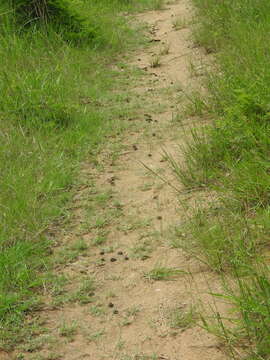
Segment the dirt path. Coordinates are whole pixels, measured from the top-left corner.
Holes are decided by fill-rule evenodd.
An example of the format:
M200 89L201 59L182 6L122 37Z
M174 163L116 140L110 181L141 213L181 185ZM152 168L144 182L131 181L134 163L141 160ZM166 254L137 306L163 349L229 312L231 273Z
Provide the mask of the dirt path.
M167 6L165 10L149 12L138 16L138 20L148 22L154 42L147 51L136 55L132 62L134 66L145 70L145 75L136 86L135 93L153 103L160 103L163 110L145 114L142 110L141 125L133 131L127 131L123 138L113 139L99 159L101 166L94 167L90 164L85 164L82 176L87 186L81 187L76 196L76 221L69 233L65 234L63 242L81 254L64 267L59 266L59 273L70 280L55 287L54 306L49 305L52 299L48 299L48 308L43 311L40 320L49 331L40 335L31 349L24 353L24 359L52 359L63 359L67 360L84 359L98 360L102 359L129 360L157 359L164 360L220 360L225 358L216 339L198 326L197 305L199 297L206 304L209 299L207 294L209 283L215 288L219 287L217 277L188 256L181 250L173 247L173 228L181 222L184 216L174 189L167 185L146 168L150 169L180 187L174 178L162 149L180 159L178 144L184 140L183 128L173 121L173 115L182 108L181 91L195 86L197 79L190 75L190 59L199 65L203 56L201 50L192 46L189 28L185 26L190 17L191 11L187 0L181 0ZM87 212L96 212L90 228L83 230ZM121 141L121 151L115 159L115 147Z

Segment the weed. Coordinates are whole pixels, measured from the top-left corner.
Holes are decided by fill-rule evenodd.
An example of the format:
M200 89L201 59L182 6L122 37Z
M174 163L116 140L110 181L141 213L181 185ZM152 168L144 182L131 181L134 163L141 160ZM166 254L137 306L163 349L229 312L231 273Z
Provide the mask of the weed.
M133 317L137 315L141 310L141 309L136 306L134 306L126 310L127 317L128 316L133 316Z
M86 243L84 239L79 239L73 243L71 247L71 251L72 250L76 252L80 252L78 253L84 252L88 249L88 245Z
M121 323L122 326L128 326L133 323L137 316L140 311L141 310L137 307L135 306L130 308L125 311L125 315L122 320Z
M150 66L153 68L156 68L161 66L161 59L160 55L154 55L150 62Z
M129 222L124 224L121 224L119 227L120 230L125 232L127 233L130 231L147 228L150 226L150 220L146 219L137 219L133 217L128 219Z
M95 287L95 283L93 279L89 278L90 279L83 280L79 290L70 295L69 301L78 302L81 304L87 304L93 301L92 300L92 299L95 293L94 294Z
M153 183L145 183L138 188L142 191L150 191L153 187Z
M154 280L158 281L163 280L173 280L177 278L180 275L186 274L186 272L182 270L174 268L171 268L159 266L157 265L155 268L148 272L144 274L145 278L150 280Z
M97 246L103 245L105 244L107 240L106 236L98 235L98 236L92 239L91 241L92 245Z
M190 309L186 310L181 307L177 307L177 308L170 309L168 313L168 318L169 326L174 329L179 329L184 330L191 327L195 324L198 317L198 316L194 308L192 306Z
M99 341L102 337L103 336L105 335L105 330L103 329L101 330L99 330L86 335L86 339L90 342L95 342Z
M69 339L69 341L72 341L77 333L78 325L75 321L74 321L70 323L64 322L62 323L59 329L59 332L60 336L65 337Z
M101 229L107 226L108 224L108 219L104 218L97 218L95 222L92 226L93 229Z
M178 31L179 30L186 28L188 25L188 24L186 19L181 17L178 17L174 19L172 25L174 29Z
M90 311L89 309L91 315L98 317L104 314L105 314L105 309L101 306L103 305L96 304L98 305L92 305L94 306L90 307Z
M141 239L143 240L139 240L131 249L131 255L135 258L143 260L145 260L150 257L153 250L153 245L151 240L149 239Z

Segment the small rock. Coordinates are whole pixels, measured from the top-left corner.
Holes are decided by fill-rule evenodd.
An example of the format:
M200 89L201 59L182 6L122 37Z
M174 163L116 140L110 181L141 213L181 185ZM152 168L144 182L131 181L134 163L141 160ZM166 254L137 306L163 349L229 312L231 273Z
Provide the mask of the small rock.
M103 249L100 253L100 255L104 255L105 253L105 251Z
M133 148L136 152L138 149L137 145L134 144L133 147Z
M104 262L105 262L105 258L101 258L101 261Z
M111 301L108 305L108 307L113 308L114 306L114 305Z
M149 152L148 157L152 157L152 154L150 153Z
M123 252L122 251L118 251L117 255L118 254L119 255L123 255Z
M129 257L127 256L126 255L124 259L126 260L129 260Z
M155 132L154 134L153 132L152 136L156 136Z
M113 262L117 261L117 259L115 258L111 258L110 261Z
M118 314L120 312L118 310L114 310L113 313L114 314Z
M162 220L162 216L158 215L160 216L157 216L158 221L159 220Z

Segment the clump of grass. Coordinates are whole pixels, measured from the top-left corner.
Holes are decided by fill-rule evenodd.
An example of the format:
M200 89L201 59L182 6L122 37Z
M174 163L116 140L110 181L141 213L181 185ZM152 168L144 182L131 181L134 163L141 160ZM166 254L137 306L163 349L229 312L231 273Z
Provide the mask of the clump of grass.
M269 335L270 328L269 323L270 304L269 300L270 280L268 270L264 269L260 263L256 263L251 266L252 272L252 277L244 278L238 272L238 267L234 268L235 282L232 286L226 285L226 294L213 294L214 297L222 298L227 301L231 302L237 310L236 314L224 317L218 312L214 312L214 316L209 317L201 316L202 323L204 328L218 337L222 342L228 346L233 358L239 359L239 348L246 354L248 359L268 359L270 346Z
M151 60L150 62L150 66L153 68L157 68L161 66L161 59L160 55L154 55Z
M88 246L84 239L79 239L73 243L71 247L71 250L77 251L77 252L81 253L85 252L88 248Z
M186 272L182 270L179 269L166 267L157 265L157 266L148 272L144 274L144 277L149 280L153 280L157 281L164 280L173 280L177 278L180 275L186 274Z
M131 254L134 258L144 260L149 259L153 250L153 245L151 240L149 239L142 239L135 243L131 250Z
M177 17L173 20L172 24L173 28L177 31L185 28L188 26L188 23L186 19L182 17Z
M62 323L59 329L59 335L65 337L69 339L69 341L72 341L77 332L78 326L78 324L74 321L70 323L64 322Z
M185 330L195 325L198 318L198 315L193 306L190 309L186 310L181 307L176 307L178 308L173 308L169 310L167 315L170 328L177 329Z
M105 334L105 330L103 329L96 331L89 334L87 334L85 335L86 339L90 342L96 342L100 340Z
M83 280L78 290L69 296L69 301L81 303L79 304L87 304L91 302L92 302L93 296L95 295L95 291L94 293L96 287L94 279L90 278Z
M105 310L103 306L100 304L95 305L91 306L89 310L90 314L96 317L97 317L101 316L105 314Z

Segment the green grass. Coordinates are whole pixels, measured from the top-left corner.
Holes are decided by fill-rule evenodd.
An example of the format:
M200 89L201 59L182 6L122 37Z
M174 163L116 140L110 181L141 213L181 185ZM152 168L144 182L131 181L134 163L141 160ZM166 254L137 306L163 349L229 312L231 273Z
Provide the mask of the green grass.
M214 329L230 348L233 358L239 358L239 351L234 350L240 347L249 359L270 359L270 344L269 340L270 326L269 296L270 286L269 260L267 260L269 244L270 180L269 176L270 132L270 92L270 54L268 50L270 23L270 1L230 0L221 1L209 0L193 0L199 21L194 30L195 41L206 49L206 53L215 53L216 66L208 74L206 82L209 95L193 98L193 109L197 115L206 114L212 120L210 125L192 132L192 139L185 148L186 164L183 168L175 161L170 161L181 182L190 190L209 189L217 193L218 201L213 200L206 209L199 210L188 222L186 239L179 241L185 247L192 245L192 252L213 269L221 273L229 272L236 281L232 291L227 283L223 294L232 304L236 315L231 318L232 327L228 325L228 319L224 320L220 314L215 314L216 322L208 321L204 323L207 330Z
M179 269L162 266L156 265L155 268L144 274L144 277L149 280L161 281L162 280L174 280L181 275L186 274L186 272L182 270Z
M59 332L60 336L68 338L69 341L72 341L77 332L77 328L78 326L76 322L74 321L70 323L63 322L60 327L59 330Z
M94 36L90 42L82 43L77 47L49 26L45 29L34 24L26 29L15 26L13 16L7 4L0 4L0 63L1 67L0 86L2 95L0 101L0 134L1 139L0 158L0 224L0 267L0 325L1 340L4 344L15 328L18 335L24 316L39 306L39 294L48 278L46 274L50 267L48 260L54 241L55 228L64 223L68 213L66 205L71 198L80 164L85 156L94 159L96 153L102 145L105 135L113 131L121 131L121 124L115 120L130 113L128 109L123 109L121 101L113 91L126 83L126 75L111 68L108 64L115 63L121 54L143 43L143 37L129 25L128 17L118 15L124 11L128 13L146 8L159 8L162 2L156 0L124 1L96 0L84 3L84 16L95 29ZM74 253L84 250L86 244L80 243Z
M195 326L198 315L193 307L187 310L181 308L181 307L177 307L175 308L169 309L167 316L169 326L174 329L180 329L183 331L191 327Z

